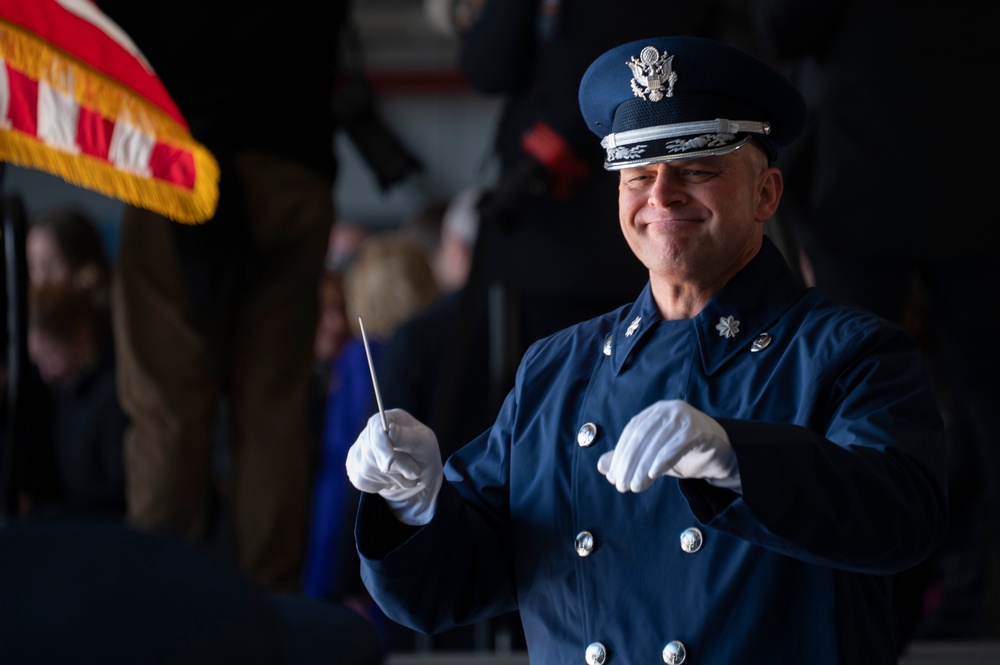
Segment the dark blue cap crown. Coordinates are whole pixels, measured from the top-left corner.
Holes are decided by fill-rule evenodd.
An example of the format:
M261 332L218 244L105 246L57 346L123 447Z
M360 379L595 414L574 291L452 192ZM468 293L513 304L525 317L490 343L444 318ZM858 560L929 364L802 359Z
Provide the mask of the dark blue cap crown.
M760 59L733 46L700 37L662 37L635 41L612 49L595 60L583 76L579 92L580 109L589 128L600 137L607 152L606 168L613 170L646 164L729 153L755 137L775 161L778 146L786 145L798 135L805 123L806 107L802 95L784 76Z

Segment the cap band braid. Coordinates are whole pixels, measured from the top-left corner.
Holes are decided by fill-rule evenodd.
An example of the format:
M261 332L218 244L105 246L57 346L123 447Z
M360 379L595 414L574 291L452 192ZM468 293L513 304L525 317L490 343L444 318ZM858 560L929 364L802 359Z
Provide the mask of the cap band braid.
M601 146L607 149L611 149L621 145L627 145L642 141L710 133L736 134L741 132L767 135L771 132L770 123L754 121L734 121L726 119L716 119L712 121L706 121L679 123L642 128L609 134L602 139Z

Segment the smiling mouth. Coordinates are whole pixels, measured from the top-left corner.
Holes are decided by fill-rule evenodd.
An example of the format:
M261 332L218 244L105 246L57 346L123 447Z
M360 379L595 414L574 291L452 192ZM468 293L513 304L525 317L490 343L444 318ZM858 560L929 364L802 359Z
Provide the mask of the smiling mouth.
M700 224L703 220L691 218L671 218L669 219L659 219L642 222L646 226L658 226L669 227L683 225Z

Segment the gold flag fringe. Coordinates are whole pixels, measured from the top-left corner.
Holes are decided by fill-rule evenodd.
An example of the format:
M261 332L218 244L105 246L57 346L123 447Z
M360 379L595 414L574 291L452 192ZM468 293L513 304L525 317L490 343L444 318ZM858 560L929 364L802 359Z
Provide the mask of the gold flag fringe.
M70 183L157 213L181 223L200 224L214 216L217 203L219 170L216 161L207 150L200 148L194 150L196 181L193 189L189 190L169 183L119 169L107 161L84 154L70 154L53 149L35 138L19 133L0 130L0 159L22 167L41 169L59 177Z

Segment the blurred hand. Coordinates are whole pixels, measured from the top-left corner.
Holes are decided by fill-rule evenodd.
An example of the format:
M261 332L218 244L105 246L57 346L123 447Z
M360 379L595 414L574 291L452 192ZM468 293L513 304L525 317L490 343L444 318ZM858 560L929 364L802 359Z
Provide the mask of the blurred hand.
M439 447L435 433L404 410L393 409L386 412L389 429L388 433L383 430L380 415L375 413L348 452L346 466L348 475L353 485L362 492L378 494L384 498L394 516L402 522L415 526L426 524L432 519L439 490L443 481L443 470Z
M742 493L737 459L725 431L717 421L682 400L658 401L633 417L623 430L614 450L603 454L598 462L598 470L621 492L640 492L648 489L657 478L667 475L679 478L701 478L712 484Z

